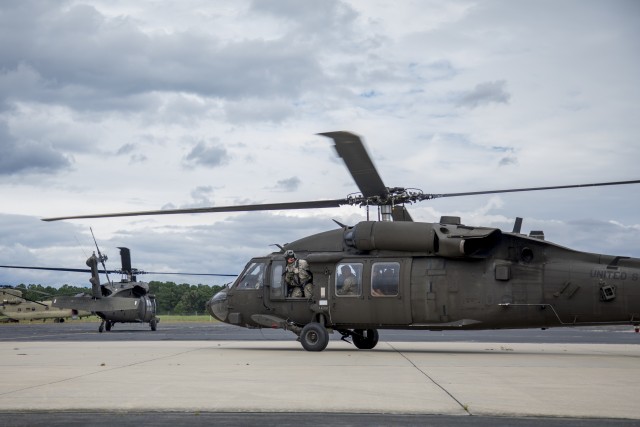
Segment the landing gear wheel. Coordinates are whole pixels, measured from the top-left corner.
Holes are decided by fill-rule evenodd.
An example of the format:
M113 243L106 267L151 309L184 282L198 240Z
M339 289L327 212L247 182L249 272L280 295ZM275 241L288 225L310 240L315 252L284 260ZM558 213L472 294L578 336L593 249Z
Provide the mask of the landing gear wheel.
M316 351L318 352L324 350L328 344L329 340L328 332L324 326L316 322L311 322L304 326L300 335L300 341L304 349L308 351Z
M102 333L104 329L105 322L103 320L100 324L98 329L99 333Z
M157 327L157 320L155 319L151 319L150 322L150 327L152 331L156 331Z
M110 332L113 325L113 322L109 321L106 321L106 331Z
M353 344L359 349L367 350L372 349L377 345L379 339L379 335L377 329L372 329L360 330L358 329L353 331Z

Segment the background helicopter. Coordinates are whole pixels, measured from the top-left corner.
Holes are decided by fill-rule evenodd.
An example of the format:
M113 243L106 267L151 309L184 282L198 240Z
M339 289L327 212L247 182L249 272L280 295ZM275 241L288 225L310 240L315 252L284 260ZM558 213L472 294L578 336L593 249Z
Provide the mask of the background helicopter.
M378 342L378 329L422 329L426 330L522 328L603 324L640 324L640 260L627 257L593 254L576 251L545 241L542 231L528 236L520 234L521 219L517 219L512 233L495 228L465 226L458 217L442 217L439 223L414 222L404 205L435 198L640 183L640 180L427 195L420 190L385 186L358 136L345 131L320 134L331 138L361 192L343 199L205 208L87 215L43 219L49 221L65 219L189 213L329 208L344 205L367 207L367 220L352 226L337 223L341 228L306 237L280 247L280 251L252 259L233 285L215 295L208 304L208 311L221 321L249 328L280 328L294 332L306 350L321 351L328 345L329 331L338 331L344 340L351 339L358 349L372 349ZM290 250L309 262L313 278L313 295L308 298L292 298L283 281L285 265L283 253ZM354 277L355 291L347 293L342 286L344 272ZM369 220L369 205L378 207L379 222Z
M17 322L23 320L43 320L52 319L57 323L63 323L67 318L78 319L84 317L90 316L91 312L72 309L65 309L52 307L52 301L48 300L42 301L37 301L24 297L22 291L12 287L4 286L0 288L0 322Z
M115 323L148 323L152 331L156 330L159 319L156 315L157 311L156 296L150 293L148 283L137 281L137 275L146 274L165 274L219 276L237 276L229 274L165 272L148 272L132 268L130 250L124 247L119 247L121 260L121 269L115 270L107 270L105 263L107 256L102 254L96 242L97 255L93 254L87 259L86 263L89 269L17 266L0 266L4 268L12 268L91 273L91 295L71 296L55 296L50 304L60 310L88 313L94 313L102 319L99 328L99 332L110 331ZM109 274L121 274L121 280L117 282L110 280ZM99 274L104 273L108 281L101 284ZM103 266L101 271L98 267L99 262Z

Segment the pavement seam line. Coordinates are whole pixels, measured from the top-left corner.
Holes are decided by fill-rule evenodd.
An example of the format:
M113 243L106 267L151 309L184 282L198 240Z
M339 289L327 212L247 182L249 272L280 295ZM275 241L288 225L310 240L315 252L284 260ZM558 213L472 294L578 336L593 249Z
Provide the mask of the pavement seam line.
M390 343L386 341L386 344L390 347L397 353L410 363L414 368L420 372L435 385L438 387L444 392L452 399L466 412L470 415L473 415L469 409L467 405L465 405L461 402L450 392L436 381L428 374L420 368L410 359L402 352L397 349Z
M109 372L110 371L134 366L149 362L165 359L201 350L202 348L193 349L172 354L154 358L131 363L129 364L110 368L98 370L80 375L66 378L46 383L34 385L15 390L0 392L0 396L11 394L41 387L65 382L101 373Z

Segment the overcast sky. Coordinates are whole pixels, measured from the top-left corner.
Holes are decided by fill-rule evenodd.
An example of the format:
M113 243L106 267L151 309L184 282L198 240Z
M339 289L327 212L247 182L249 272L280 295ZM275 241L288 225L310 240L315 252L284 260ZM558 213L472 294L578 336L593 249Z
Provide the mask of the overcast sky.
M134 267L147 270L237 274L251 257L270 253L274 246L337 226L330 219L353 225L364 218L365 212L355 208L303 211L99 219L43 223L40 218L63 215L342 198L358 190L328 139L315 134L344 129L361 135L386 185L421 188L427 194L640 179L640 2L634 0L490 1L255 0L179 1L13 1L0 2L0 264L81 267L94 248L88 227L92 227L102 251L109 255L108 268L119 268L118 245L131 248ZM415 220L436 221L442 215L461 215L463 223L511 230L515 216L524 217L523 231L543 229L548 240L580 250L640 257L640 185L444 199L409 207ZM85 275L0 269L0 283L89 284ZM178 277L177 282L220 284L225 280ZM146 276L147 280L168 280L168 276Z

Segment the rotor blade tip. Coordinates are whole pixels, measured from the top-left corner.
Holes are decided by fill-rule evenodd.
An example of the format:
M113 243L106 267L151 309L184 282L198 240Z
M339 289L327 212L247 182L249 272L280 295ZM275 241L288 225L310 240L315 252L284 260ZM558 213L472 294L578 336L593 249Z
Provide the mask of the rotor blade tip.
M334 139L341 137L357 137L357 135L351 132L347 131L332 131L330 132L326 132L318 133L317 135L328 137Z

